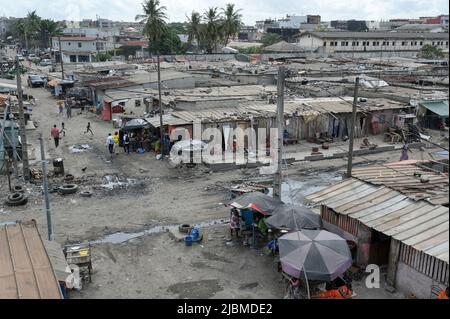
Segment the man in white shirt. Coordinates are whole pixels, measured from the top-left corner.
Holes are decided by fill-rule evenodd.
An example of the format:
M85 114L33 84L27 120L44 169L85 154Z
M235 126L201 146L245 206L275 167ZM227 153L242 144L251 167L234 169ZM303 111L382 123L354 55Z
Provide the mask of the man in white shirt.
M115 141L113 136L112 136L110 132L107 138L107 145L111 156L113 155L114 151L114 141Z

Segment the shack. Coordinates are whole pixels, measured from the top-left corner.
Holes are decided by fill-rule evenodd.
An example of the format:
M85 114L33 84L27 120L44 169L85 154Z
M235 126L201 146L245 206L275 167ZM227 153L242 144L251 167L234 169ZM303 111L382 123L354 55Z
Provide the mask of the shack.
M370 264L387 267L387 283L390 287L398 289L403 292L413 294L419 298L436 298L436 292L442 291L449 283L449 208L441 205L434 205L424 200L415 200L387 186L362 181L355 178L350 178L307 196L304 200L311 205L320 207L320 212L325 229L335 233L355 243L356 248L354 252L357 266L364 268Z
M449 107L448 100L428 100L419 102L418 115L419 122L422 127L433 129L444 129L445 126L449 127Z

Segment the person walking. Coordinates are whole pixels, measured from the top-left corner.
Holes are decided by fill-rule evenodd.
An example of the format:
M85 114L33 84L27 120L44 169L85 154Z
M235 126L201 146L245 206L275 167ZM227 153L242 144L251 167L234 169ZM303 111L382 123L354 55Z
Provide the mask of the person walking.
M112 158L114 151L114 138L111 134L110 132L107 138L107 144L108 148L111 158Z
M89 132L91 133L91 137L92 136L94 135L92 130L91 129L91 125L89 121L87 124L86 131L83 133L85 134Z
M63 135L64 138L65 136L65 132L66 134L65 128L65 124L63 121L61 124L61 132Z
M63 101L59 101L58 103L59 111L59 115L63 116L64 110L64 103Z
M116 131L113 136L114 140L114 147L116 150L119 146L119 133Z
M56 149L59 146L60 132L56 125L55 124L51 131L51 136L53 137Z
M128 154L130 154L130 138L128 133L126 132L123 137L123 142L124 152Z

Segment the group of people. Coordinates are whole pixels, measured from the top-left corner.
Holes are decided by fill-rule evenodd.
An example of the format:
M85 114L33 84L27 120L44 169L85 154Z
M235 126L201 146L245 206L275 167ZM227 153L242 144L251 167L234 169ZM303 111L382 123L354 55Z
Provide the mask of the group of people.
M58 128L56 124L55 124L51 130L51 137L53 138L54 142L56 148L58 148L60 139L61 139L61 134L64 138L66 135L65 123L63 121L61 124L61 129ZM93 137L93 132L91 128L90 122L88 122L86 132L83 133L85 134L89 132L90 132Z
M115 132L113 135L109 133L106 141L109 152L111 156L114 154L115 150L119 145L120 140L120 136L118 132ZM125 132L122 138L124 153L129 154L130 154L130 138L129 133Z
M64 108L66 112L66 115L68 119L72 117L72 108L75 102L74 102L73 98L67 98L63 101L59 101L58 104L59 111L59 115L63 116L64 114Z

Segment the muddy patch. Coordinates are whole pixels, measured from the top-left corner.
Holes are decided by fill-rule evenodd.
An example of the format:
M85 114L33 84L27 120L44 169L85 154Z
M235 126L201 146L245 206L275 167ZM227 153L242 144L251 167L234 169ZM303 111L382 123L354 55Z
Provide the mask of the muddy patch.
M211 298L218 292L223 290L223 287L219 285L219 279L211 279L209 280L205 280L195 281L183 283L179 283L169 286L167 290L170 293L178 295L178 298L189 299L207 299Z
M240 286L239 287L240 290L247 290L255 288L260 285L259 284L258 282L252 282L254 283L250 283L244 284Z
M207 251L201 251L202 255L207 259L212 261L216 261L226 263L233 263L232 261L222 256L220 256L214 253Z

